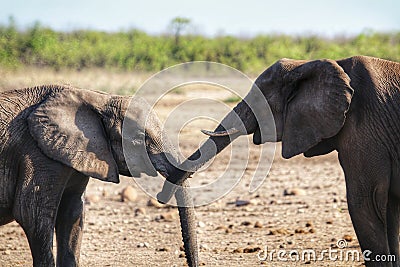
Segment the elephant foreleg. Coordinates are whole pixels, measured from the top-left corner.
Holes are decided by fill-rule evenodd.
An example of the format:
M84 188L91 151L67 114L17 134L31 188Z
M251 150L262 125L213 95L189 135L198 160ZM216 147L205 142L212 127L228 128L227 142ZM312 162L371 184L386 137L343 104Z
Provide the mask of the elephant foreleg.
M392 262L382 261L378 259L389 257L390 253L387 228L388 224L386 217L387 213L387 191L385 195L384 190L376 189L371 191L369 196L358 196L360 192L356 192L349 188L347 193L349 210L353 225L359 241L363 254L366 266L392 266Z
M84 192L89 179L89 178L79 174L70 178L70 183L74 184L66 187L61 200L57 215L56 226L57 250L57 266L77 266L79 263L80 249L84 219L84 202L82 198Z
M28 241L30 247L33 260L33 266L54 266L54 259L52 251L53 247L54 225L54 220L50 217L46 218L45 219L43 215L41 220L40 218L40 222L36 221L31 224L36 226L32 228L24 223L20 223L27 237Z
M366 266L392 266L392 262L383 260L387 258L390 254L388 235L388 222L387 218L390 177L390 160L383 161L384 157L381 157L382 160L370 161L371 162L355 161L354 159L346 158L339 153L340 161L345 173L347 196L349 211L356 234L362 250ZM354 155L354 152L351 157L360 158L367 158L366 156Z
M13 210L13 215L15 219L22 227L27 237L31 250L33 261L33 266L54 266L53 245L54 228L56 219L57 209L67 180L61 177L67 177L70 170L60 164L55 163L39 153L38 154L27 156L19 168L20 177L18 182Z
M399 237L400 215L400 200L396 197L392 195L389 195L387 214L388 228L387 232L390 251L390 254L396 256L395 261L396 260L393 264L393 266L400 266L400 262L399 243Z
M45 192L44 185L30 185L17 195L18 202L14 208L14 215L16 220L22 227L27 237L31 251L33 262L33 266L54 266L53 247L54 228L57 210L57 206L61 193L54 192Z

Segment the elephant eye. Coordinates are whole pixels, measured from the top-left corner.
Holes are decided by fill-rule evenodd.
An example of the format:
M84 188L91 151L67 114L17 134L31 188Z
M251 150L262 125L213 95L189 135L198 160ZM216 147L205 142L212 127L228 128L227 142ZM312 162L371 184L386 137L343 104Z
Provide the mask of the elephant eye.
M136 145L140 145L144 144L145 138L145 134L143 132L139 132L139 131L134 134L128 137L125 137L125 139L129 139L128 142L129 142L133 145L136 146Z
M145 142L141 139L134 139L131 141L132 145L137 146L145 144L143 143Z

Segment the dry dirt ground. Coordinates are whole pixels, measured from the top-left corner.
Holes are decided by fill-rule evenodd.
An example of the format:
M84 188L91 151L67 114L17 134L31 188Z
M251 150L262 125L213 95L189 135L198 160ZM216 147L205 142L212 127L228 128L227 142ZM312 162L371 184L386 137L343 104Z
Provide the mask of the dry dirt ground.
M310 266L363 266L362 261L352 260L351 254L359 254L359 247L348 213L346 201L344 176L338 162L336 153L309 159L299 156L287 161L281 158L279 145L270 171L261 187L253 194L248 193L248 184L252 173L257 167L257 155L259 148L250 144L250 162L240 183L226 196L209 205L196 208L198 240L200 247L199 255L201 264L207 266L298 266L306 264ZM81 266L185 266L185 260L180 248L182 244L178 216L175 208L149 206L150 197L140 190L132 178L121 177L121 184L109 184L91 179L87 191L86 219L80 259ZM27 241L21 228L15 222L0 227L0 266L31 266L31 256ZM229 158L229 151L224 151L205 172L194 175L191 184L201 184L214 179L223 171ZM189 155L205 137L200 134L199 129L212 126L194 124L182 134L180 147L184 155ZM15 86L47 83L53 76L54 82L59 82L57 76L41 75L47 79L38 80L40 72L27 81L22 78L20 73L3 73L2 89L13 88L15 78ZM167 110L180 101L196 96L195 92L179 92L168 97L160 109L161 117L167 117ZM97 86L91 87L90 78L87 82L80 74L69 75L64 73L66 80L71 80L73 84L88 88L101 89ZM138 195L134 202L120 202L120 192L128 185L132 186ZM303 260L301 255L306 250L314 250L316 257L308 259L307 252ZM207 97L226 98L225 94L206 92ZM337 241L347 239L345 248L337 248ZM249 201L247 205L235 205L239 200ZM280 261L277 254L280 249L282 251ZM269 257L265 260L259 259L265 257L266 250ZM111 77L121 81L121 77ZM296 252L300 259L296 261ZM139 78L137 84L143 81ZM291 259L288 253L293 253ZM144 177L140 179L152 179Z

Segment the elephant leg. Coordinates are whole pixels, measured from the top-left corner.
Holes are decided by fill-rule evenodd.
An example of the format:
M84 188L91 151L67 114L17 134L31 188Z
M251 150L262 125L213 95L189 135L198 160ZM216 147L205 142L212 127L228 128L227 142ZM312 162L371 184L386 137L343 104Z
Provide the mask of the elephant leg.
M77 266L79 263L80 249L84 219L84 207L83 194L86 188L89 178L81 174L76 174L71 177L64 191L58 210L56 222L57 254L57 266Z
M390 254L395 256L395 262L393 262L393 266L400 266L400 262L399 241L400 214L400 201L397 197L390 194L389 196L387 214L387 219L388 223L387 232L388 239L390 251Z
M12 211L8 208L4 208L0 207L0 226L12 222L14 219L12 215Z
M380 261L381 258L387 257L390 253L387 231L388 222L387 219L387 212L389 188L391 173L390 164L390 160L384 160L383 156L377 156L375 160L368 161L356 160L354 159L367 159L368 155L361 155L353 151L353 153L349 153L350 157L339 154L340 161L345 173L348 207L352 222L359 242L362 250L366 266L392 266L392 262ZM378 155L371 152L373 156Z
M39 153L27 156L21 163L19 167L19 172L20 176L17 185L13 210L13 214L15 219L22 227L27 237L30 247L33 260L33 266L54 266L53 245L54 228L58 206L71 169L53 161Z
M30 247L33 260L33 266L54 266L53 247L53 243L54 229L58 204L61 197L62 187L58 188L51 188L54 189L50 192L43 190L45 186L36 185L31 189L33 190L32 194L24 193L19 198L18 208L14 208L15 217L17 222L21 225L26 235Z
M52 217L41 214L41 219L33 221L28 224L24 222L20 224L24 231L27 237L31 252L33 260L33 266L54 266L54 259L52 249L53 249L54 221Z
M350 198L351 200L348 199L348 204L350 215L354 228L363 253L366 266L391 266L391 263L387 264L383 262L379 262L375 261L376 258L381 256L385 257L390 254L389 244L387 236L386 209L377 210L374 206L377 203L372 203L376 200L357 201L355 198ZM382 195L375 197L380 201L385 202L385 197ZM351 189L348 194L356 194L359 192L353 192Z
M386 212L387 195L377 189L370 192L370 196L364 196L360 197L354 196L350 197L351 194L356 194L360 193L350 189L347 194L348 198L348 205L349 211L354 228L363 253L366 266L392 266L391 263L385 262L379 262L375 260L378 258L385 257L390 254L389 243L387 235L387 227ZM385 204L385 206L382 206L377 203L378 201Z

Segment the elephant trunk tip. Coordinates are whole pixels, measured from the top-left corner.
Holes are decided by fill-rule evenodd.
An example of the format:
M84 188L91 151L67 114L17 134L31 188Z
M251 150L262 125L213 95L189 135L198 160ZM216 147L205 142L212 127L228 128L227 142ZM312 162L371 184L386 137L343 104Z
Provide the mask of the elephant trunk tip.
M157 198L158 202L164 204L168 202L176 192L178 188L182 186L187 178L192 177L190 176L194 173L182 170L178 168L176 168L174 172L170 173L170 174L164 182L161 192L157 193Z
M162 190L162 191L157 194L157 201L162 204L165 204L169 202L169 201L175 193L177 189L177 185L170 183L164 183Z

